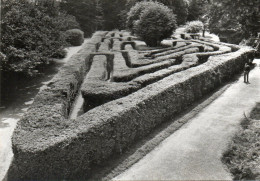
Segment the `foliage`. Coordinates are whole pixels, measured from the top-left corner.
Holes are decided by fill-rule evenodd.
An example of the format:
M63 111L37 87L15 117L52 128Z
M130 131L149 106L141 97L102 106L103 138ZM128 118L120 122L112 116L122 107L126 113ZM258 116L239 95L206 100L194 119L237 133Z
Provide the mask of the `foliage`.
M190 21L192 21L200 19L207 13L208 8L210 4L210 0L191 0L189 5L188 12L189 12L187 20Z
M128 3L129 0L76 0L78 1L72 0L63 0L60 5L62 9L66 10L68 13L76 17L77 20L80 24L81 28L84 32L85 36L90 36L94 31L99 30L111 30L120 28L124 28L126 14L126 10Z
M104 14L102 5L100 1L101 0L96 0L96 8L95 6L96 10L96 16L95 18L96 22L96 26L95 24L96 30L98 30L103 29L104 19Z
M124 28L121 24L122 21L126 21L121 18L123 14L121 14L123 10L127 9L126 8L127 2L127 0L102 0L102 6L104 10L104 25L103 25L105 30L112 30L120 28Z
M37 6L25 0L17 1L11 0L9 1L2 1L2 17L1 26L2 30L1 43L1 51L6 57L1 63L1 67L2 71L9 72L22 73L26 75L33 75L37 72L37 68L41 65L47 64L52 57L57 57L64 56L63 46L66 45L65 38L63 31L71 27L77 27L78 25L73 17L62 12L57 11L57 7L43 6Z
M130 10L127 15L127 20L126 24L127 28L131 30L132 33L135 33L135 29L134 26L136 22L137 21L139 20L142 13L146 8L153 5L154 3L155 2L147 1L149 2L145 1L144 2L140 2L135 4Z
M168 7L156 2L150 2L149 6L144 9L140 16L139 20L135 22L134 28L136 32L136 34L142 38L146 43L149 46L155 46L159 44L162 40L171 36L173 32L176 28L176 18L172 11Z
M61 9L66 11L67 13L72 15L76 17L76 19L79 23L82 30L83 30L85 35L87 36L91 35L95 30L96 32L97 20L96 22L97 15L100 15L100 12L97 13L96 8L98 6L95 0L76 0L78 1L72 0L62 0L60 4Z
M188 17L189 9L189 1L187 0L158 0L158 2L160 2L167 6L171 9L172 9L174 14L176 14L177 22L178 25L181 25L186 23Z
M248 38L251 36L256 36L259 31L260 27L260 14L259 16L260 8L260 0L246 0L248 1L240 0L224 0L226 1L218 0L214 0L211 6L209 13L210 20L209 23L209 29L214 33L226 36L232 35L234 32L236 35L236 41L239 42L244 38ZM231 38L234 39L234 37Z
M185 31L188 33L198 33L203 30L204 26L202 22L200 21L190 21L192 22L187 22L185 26Z
M259 153L260 147L260 121L259 123L260 117L260 103L257 103L255 108L252 111L249 120L245 115L245 119L241 122L242 130L234 136L232 141L229 146L227 151L223 154L222 160L227 166L230 171L233 175L235 180L259 180L260 176L260 171L258 168L260 161Z
M72 45L73 46L80 46L84 41L84 32L78 29L70 29L72 30L67 30L66 33L66 41Z

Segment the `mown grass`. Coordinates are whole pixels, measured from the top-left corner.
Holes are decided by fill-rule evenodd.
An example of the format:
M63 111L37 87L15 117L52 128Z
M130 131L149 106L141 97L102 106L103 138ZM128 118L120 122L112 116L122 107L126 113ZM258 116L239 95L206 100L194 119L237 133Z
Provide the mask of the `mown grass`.
M245 118L241 123L243 130L236 135L233 139L228 149L223 156L222 160L228 167L228 168L233 175L235 180L260 180L260 103L257 103L256 107L253 110L250 115L250 118L245 117Z

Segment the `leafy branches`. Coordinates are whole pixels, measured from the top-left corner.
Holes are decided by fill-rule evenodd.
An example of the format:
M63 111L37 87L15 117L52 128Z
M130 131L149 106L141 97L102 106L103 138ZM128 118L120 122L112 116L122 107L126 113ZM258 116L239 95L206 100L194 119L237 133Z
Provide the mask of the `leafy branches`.
M1 43L1 51L6 57L1 63L1 67L2 71L21 73L28 75L35 75L37 72L37 68L41 65L48 64L50 58L65 56L63 48L66 44L65 37L63 32L68 29L75 28L79 26L74 17L73 17L62 12L57 11L58 8L42 6L44 5L37 6L25 0L17 1L11 0L9 1L2 1L2 15L1 26L2 30Z

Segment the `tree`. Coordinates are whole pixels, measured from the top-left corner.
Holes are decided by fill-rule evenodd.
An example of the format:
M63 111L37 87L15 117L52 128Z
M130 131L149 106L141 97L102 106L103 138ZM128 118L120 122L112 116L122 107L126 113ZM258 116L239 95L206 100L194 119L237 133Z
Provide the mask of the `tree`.
M1 61L1 69L5 72L20 73L24 75L35 75L37 72L37 68L42 65L48 64L52 57L64 57L65 53L63 49L66 44L64 33L68 28L77 28L78 25L74 17L71 16L59 11L58 7L53 7L41 5L36 5L25 0L15 1L17 0L11 0L7 1L2 1L2 15L1 26L2 30L1 39L1 51L6 56L4 60Z
M189 4L188 12L189 12L187 19L188 21L192 21L200 19L201 17L207 13L208 6L210 2L209 0L191 0Z
M95 15L96 23L96 30L102 30L103 28L104 21L104 17L103 8L101 3L100 0L96 0L96 8L95 6L96 10L96 17Z
M176 18L171 9L170 9L166 6L157 2L154 2L148 5L141 13L139 20L136 21L134 27L136 34L142 38L146 43L149 46L155 46L159 45L162 40L171 36L173 32L176 28Z
M128 0L102 0L102 4L104 11L104 29L107 30L111 30L121 28L123 28L122 24L121 26L122 18L122 11L126 9L127 1Z
M154 2L150 1L146 2L148 1L144 1L142 2L136 3L130 10L127 15L127 18L126 25L129 30L131 30L132 33L135 33L135 27L134 27L137 20L139 20L142 13L147 7L154 5Z
M234 43L238 43L244 38L248 38L252 36L257 36L257 32L259 32L260 28L260 14L259 16L260 8L260 0L246 0L248 1L240 0L227 0L223 1L219 0L214 0L212 3L209 14L210 19L209 23L209 27L211 31L222 36L227 37L227 41Z
M61 9L66 11L67 13L72 15L76 17L76 19L79 23L81 28L84 32L85 36L90 36L96 29L96 19L97 15L96 6L96 1L92 0L62 0L60 4Z
M158 2L160 2L172 9L174 14L176 14L177 22L178 25L181 25L186 23L188 17L189 9L189 1L187 0L158 0Z

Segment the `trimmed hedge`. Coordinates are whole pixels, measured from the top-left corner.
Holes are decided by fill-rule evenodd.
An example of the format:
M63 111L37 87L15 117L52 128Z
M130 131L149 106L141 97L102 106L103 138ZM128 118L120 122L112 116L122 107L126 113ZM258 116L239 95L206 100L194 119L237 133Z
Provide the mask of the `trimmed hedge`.
M172 54L177 52L184 51L189 48L200 47L201 47L201 45L193 43L189 44L186 46L174 49L174 50L167 51L160 53L158 53L151 56L154 58L158 57Z
M86 179L90 170L92 164L100 164L113 153L120 153L132 143L150 132L155 127L184 109L190 104L204 95L211 91L234 74L242 70L247 57L254 53L254 50L247 48L242 48L236 52L212 57L204 64L172 75L146 87L128 96L105 104L93 109L81 116L74 122L64 121L64 125L61 130L55 126L50 126L48 130L34 128L33 124L21 124L24 120L20 121L13 137L14 164L9 175L11 179L35 179L39 180L54 179Z
M176 60L168 60L161 62L142 67L136 68L130 68L127 66L125 61L121 54L122 53L115 53L114 66L113 80L114 82L110 82L102 81L102 73L104 69L100 62L105 61L105 57L99 57L100 60L96 59L98 66L93 65L84 82L81 89L83 98L85 99L84 110L86 111L104 103L108 102L115 99L120 98L142 88L142 86L133 82L128 82L129 81L141 75L159 70L163 68L169 67L177 63ZM116 82L127 82L128 83L114 83Z
M146 58L142 59L139 58L138 55L134 55L137 53L133 51L129 51L131 60L131 66L134 67L139 67L152 64L159 62L161 62L170 59L180 59L183 55L191 53L199 52L199 48L195 46L192 48L184 49L184 50L173 53L173 54L157 57L153 59L149 58L151 59Z
M62 67L58 73L36 96L33 104L30 108L27 114L19 121L18 126L20 124L25 127L34 125L33 126L34 129L39 128L46 128L50 126L59 125L62 127L64 119L67 119L72 104L80 86L85 76L86 71L90 68L86 67L85 59L89 53L96 51L95 40L99 35L97 33L93 35L93 39L90 40L85 43L80 51L69 59L67 63Z
M153 72L161 69L164 68L174 65L178 63L176 60L177 59L170 59L159 62L147 65L141 67L124 69L122 70L115 70L113 76L113 81L118 82L126 82L131 80L139 76L144 74Z
M90 53L96 51L97 40L106 34L106 32L96 32L90 40L85 42L81 50L77 54L73 55L48 84L42 88L35 98L34 102L28 111L18 123L13 135L12 142L17 149L13 149L14 155L14 160L15 160L10 169L10 173L9 180L25 179L24 177L13 174L24 168L20 166L20 160L24 158L20 154L24 152L26 147L30 148L29 144L34 144L38 149L42 149L42 143L47 147L51 144L50 140L44 138L52 137L56 135L58 130L60 131L67 128L68 116L75 97L89 67L86 66L85 59ZM39 165L41 162L33 162L26 162L31 165L28 172L34 172L31 176L27 176L27 178L34 178L37 180L41 180L42 178L37 176L38 173L33 171L35 166ZM29 138L27 134L27 131L31 132ZM35 138L39 142L32 142ZM27 149L30 153L33 150ZM20 141L16 142L18 138Z
M215 56L211 56L207 62L198 66L200 59L194 54L191 56L183 56L183 60L182 64L174 66L152 73L141 76L127 83L119 83L103 81L93 75L91 79L85 79L89 82L85 86L90 89L94 90L92 95L89 94L89 100L98 94L103 96L101 103L105 100L111 101L93 109L79 117L74 121L68 119L70 107L85 75L90 68L85 60L89 53L97 50L98 44L100 45L99 50L102 51L107 48L106 39L102 45L101 39L106 36L106 32L98 32L93 35L90 41L86 42L81 50L68 61L68 62L46 87L38 93L33 104L26 115L19 121L13 135L12 142L14 155L14 159L9 171L8 176L8 180L32 180L74 179L82 180L87 178L93 164L100 164L114 153L120 153L133 142L147 134L156 126L184 109L190 104L215 88L224 81L230 78L234 74L242 70L247 57L251 56L255 52L251 48L245 47L240 49L236 52ZM219 51L231 51L230 47L219 46ZM91 84L100 85L99 89L93 89ZM119 62L117 66L123 68L128 66ZM114 97L116 100L112 101L110 95ZM91 72L87 75L91 78ZM121 54L117 51L116 56ZM120 98L122 95L127 97ZM120 61L124 61L121 57Z
M75 46L80 46L84 41L84 32L78 29L70 29L72 30L68 30L65 32L66 40L69 44L70 42L70 45Z
M173 46L175 47L171 47L159 49L146 51L139 51L139 53L145 53L144 56L146 57L150 57L155 54L160 53L162 53L168 51L175 50L179 48L181 48L179 47ZM177 41L180 42L184 43L181 47L185 47L186 46L191 44L188 42L187 45L185 41Z
M116 53L114 63L114 72L113 81L118 82L124 82L131 81L127 83L116 83L110 84L110 82L102 82L94 79L85 81L82 87L82 94L84 98L86 103L84 107L85 111L86 111L104 103L108 102L115 99L120 98L133 92L140 89L145 86L161 79L174 73L179 72L198 65L198 64L206 62L209 56L217 55L229 52L232 50L229 47L214 45L214 49L215 49L220 51L210 52L196 53L186 54L178 58L183 60L176 61L175 60L153 64L146 66L135 68L131 68L131 61L124 61L120 53ZM187 46L188 47L201 46L201 44L193 43ZM183 62L179 65L172 66L169 64L176 64L179 62ZM203 47L209 46L209 45L204 45ZM136 53L133 55L137 55L136 51L133 51ZM165 65L169 68L164 68ZM204 42L206 44L212 44ZM210 45L212 51L213 49ZM182 48L179 50L183 50Z

